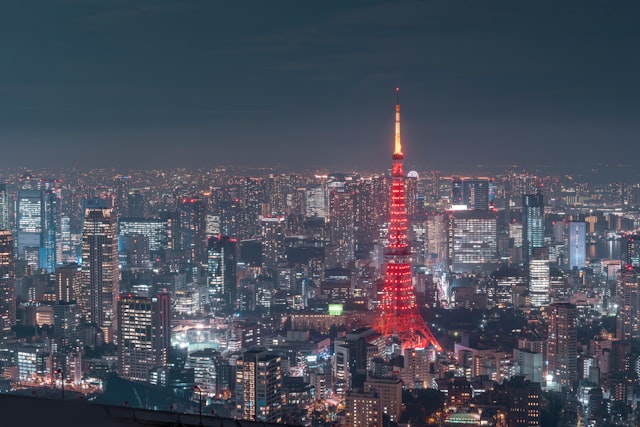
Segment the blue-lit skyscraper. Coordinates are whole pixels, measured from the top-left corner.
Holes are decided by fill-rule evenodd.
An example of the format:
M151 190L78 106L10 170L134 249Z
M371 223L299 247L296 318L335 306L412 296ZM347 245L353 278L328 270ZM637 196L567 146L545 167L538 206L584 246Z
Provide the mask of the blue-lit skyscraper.
M576 268L581 269L585 267L586 259L586 222L569 222L569 268L572 269Z
M523 259L525 263L529 263L534 248L540 248L544 247L544 208L543 197L541 193L523 195L522 207L523 237Z
M218 312L226 310L232 311L235 307L236 291L236 255L237 245L236 240L227 236L212 237L208 240L207 259L208 301L211 305L212 310Z

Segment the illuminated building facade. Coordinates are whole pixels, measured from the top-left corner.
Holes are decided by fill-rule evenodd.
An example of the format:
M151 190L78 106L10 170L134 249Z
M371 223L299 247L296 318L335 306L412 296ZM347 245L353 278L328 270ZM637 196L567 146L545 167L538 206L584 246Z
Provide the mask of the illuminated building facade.
M16 319L16 297L14 240L12 234L7 230L0 230L0 336L5 336L11 333L11 328L15 325Z
M286 223L284 217L264 217L262 220L262 263L264 268L271 269L275 269L279 263L284 261L286 256L285 249Z
M640 339L640 322L638 322L638 315L640 311L640 269L630 266L628 266L622 270L618 274L616 286L616 291L618 303L618 310L616 320L616 337L621 340L635 340Z
M489 210L489 180L485 178L486 179L466 179L462 181L462 200L469 210Z
M327 265L330 267L341 266L346 267L354 258L355 243L354 198L352 193L345 182L333 182L330 189L329 244L327 248Z
M533 249L544 247L544 206L542 193L533 194L529 194L523 195L522 204L522 219L523 223L522 230L523 260L528 263L533 253Z
M149 372L152 368L165 366L167 362L167 354L170 344L170 306L169 293L160 293L153 297L142 297L129 294L120 295L118 301L118 372L121 377L135 381L147 381L149 377Z
M238 415L243 419L277 423L281 421L281 412L282 406L281 395L282 381L281 360L279 356L263 350L256 349L244 352L242 356L236 363L236 398Z
M141 218L128 217L126 218L118 218L118 236L137 235L145 236L148 240L148 249L151 254L157 253L166 248L167 236L167 222L160 219L150 218Z
M0 184L0 230L10 230L9 215L9 196L6 184Z
M547 373L553 383L572 388L578 379L577 358L577 307L569 303L556 303L549 305L548 326L547 357Z
M207 259L208 301L213 311L216 312L227 310L233 311L236 305L236 260L237 244L236 239L225 236L210 237L208 242Z
M103 333L106 342L112 342L116 324L115 305L119 289L120 275L118 261L118 246L116 230L116 221L111 207L99 198L86 201L82 239L82 263L80 292L76 299L86 320L97 325Z
M193 263L204 263L206 260L206 205L204 199L196 196L182 198L180 202L180 214L181 226L182 248L185 252L185 256L187 260Z
M386 260L384 286L374 325L375 330L384 336L396 341L405 349L425 348L431 345L439 351L440 346L423 319L416 304L410 261L411 257L408 238L408 222L406 210L403 162L403 156L400 134L400 116L399 93L397 90L395 132L395 143L393 159L390 211L389 220L388 244L385 256Z
M448 258L453 272L469 272L497 261L497 216L496 212L479 210L471 211L448 211L447 235L448 239Z
M80 287L80 273L79 275L80 266L74 263L58 267L55 272L56 280L56 300L58 301L67 302L76 301L76 297L80 292L79 285Z
M568 227L569 229L569 269L581 269L585 267L586 263L586 222L570 222Z
M529 264L529 293L532 307L546 307L550 301L550 277L549 254L547 248L534 248Z
M376 392L371 391L369 392L351 392L347 394L345 401L345 407L347 415L346 427L357 427L382 426L382 413L380 405L380 398Z

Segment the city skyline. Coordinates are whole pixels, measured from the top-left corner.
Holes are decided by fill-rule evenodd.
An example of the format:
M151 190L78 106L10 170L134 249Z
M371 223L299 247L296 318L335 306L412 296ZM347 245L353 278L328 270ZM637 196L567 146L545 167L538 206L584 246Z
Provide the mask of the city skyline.
M627 159L637 154L633 142L637 131L638 59L631 53L640 34L634 23L639 5L624 1L602 7L598 2L538 2L515 6L503 0L480 6L471 2L390 2L327 3L311 6L292 2L215 4L200 2L97 2L75 0L10 5L4 46L12 59L0 73L3 95L0 138L6 153L0 167L23 165L36 168L48 165L127 168L142 167L202 167L228 164L246 167L299 167L344 170L387 167L382 160L394 140L388 107L395 86L401 87L408 125L404 132L415 167L449 170L486 165L564 165L568 157L576 167L619 161L600 147L625 147ZM99 159L86 153L108 146Z

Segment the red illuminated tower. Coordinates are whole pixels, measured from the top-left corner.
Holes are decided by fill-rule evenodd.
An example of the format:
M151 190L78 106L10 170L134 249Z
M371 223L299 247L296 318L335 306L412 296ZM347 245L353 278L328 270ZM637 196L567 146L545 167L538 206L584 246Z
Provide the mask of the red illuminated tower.
M425 348L430 345L441 351L440 346L423 319L416 304L411 272L409 243L407 234L408 224L406 207L405 182L403 167L403 157L400 134L400 118L399 89L396 89L395 147L393 155L389 233L387 250L385 254L386 260L384 287L374 326L377 331L386 336L398 339L401 343L403 348Z

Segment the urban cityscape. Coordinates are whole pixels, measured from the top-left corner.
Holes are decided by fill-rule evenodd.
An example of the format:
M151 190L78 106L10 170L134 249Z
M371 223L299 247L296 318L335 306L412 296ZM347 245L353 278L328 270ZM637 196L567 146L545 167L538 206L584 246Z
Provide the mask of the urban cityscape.
M35 0L8 4L3 13L5 63L0 68L0 417L9 425L239 427L263 426L358 427L485 426L490 427L634 427L640 425L640 176L637 165L640 100L638 3L627 0L605 4L595 0L557 2L366 0L350 2L147 0Z
M635 426L639 421L640 330L637 321L640 299L639 183L594 184L574 176L545 176L514 169L492 176L446 176L437 171L404 171L399 93L396 88L395 135L389 170L378 173L298 174L264 170L241 173L221 166L210 170L143 170L114 175L113 170L6 171L0 189L0 299L2 392L53 397L61 392L98 402L162 411L201 412L227 418L312 426L452 425L525 426Z

